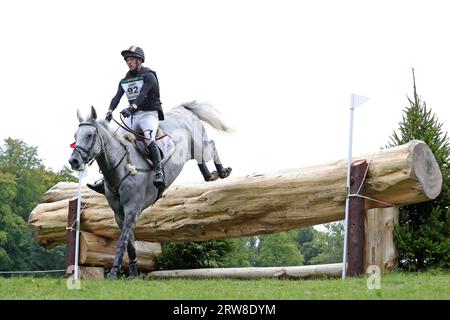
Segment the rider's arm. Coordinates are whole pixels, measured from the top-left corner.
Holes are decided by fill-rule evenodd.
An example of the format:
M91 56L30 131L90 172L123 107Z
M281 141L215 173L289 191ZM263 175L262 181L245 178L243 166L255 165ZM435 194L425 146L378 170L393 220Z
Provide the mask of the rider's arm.
M119 104L120 100L124 93L124 90L120 83L119 84L118 89L116 94L112 99L110 104L109 111L114 111L114 110L117 106Z
M153 86L157 83L156 77L150 72L148 72L144 77L144 83L137 98L135 99L134 104L135 104L139 107L141 105Z

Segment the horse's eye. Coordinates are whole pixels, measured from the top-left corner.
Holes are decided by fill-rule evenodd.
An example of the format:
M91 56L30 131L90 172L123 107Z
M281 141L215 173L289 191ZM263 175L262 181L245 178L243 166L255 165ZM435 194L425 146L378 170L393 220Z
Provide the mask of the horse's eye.
M89 139L92 138L92 134L88 134L87 136Z

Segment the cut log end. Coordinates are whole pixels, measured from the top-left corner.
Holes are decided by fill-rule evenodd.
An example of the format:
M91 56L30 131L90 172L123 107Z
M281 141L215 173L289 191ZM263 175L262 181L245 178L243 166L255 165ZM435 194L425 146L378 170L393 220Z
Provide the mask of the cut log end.
M422 192L430 199L434 199L440 194L442 187L442 175L438 164L432 151L425 143L421 141L417 141L417 143L412 143L411 146L413 149L411 153L412 155L412 172L420 183L422 188Z

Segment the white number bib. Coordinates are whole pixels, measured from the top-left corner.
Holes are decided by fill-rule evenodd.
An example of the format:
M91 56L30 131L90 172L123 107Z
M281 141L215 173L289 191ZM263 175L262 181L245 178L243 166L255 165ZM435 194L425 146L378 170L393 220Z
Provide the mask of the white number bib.
M143 77L137 77L135 78L125 79L121 81L122 88L123 88L127 96L128 100L130 103L134 101L138 96L144 83Z

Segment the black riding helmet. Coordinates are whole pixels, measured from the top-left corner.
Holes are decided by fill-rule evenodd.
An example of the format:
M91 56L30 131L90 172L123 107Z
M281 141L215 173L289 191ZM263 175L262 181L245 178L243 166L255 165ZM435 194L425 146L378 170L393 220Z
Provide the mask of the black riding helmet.
M124 58L125 60L129 57L138 58L142 60L142 62L145 62L145 55L143 49L139 47L135 46L131 46L129 49L125 50L122 51L121 54Z

